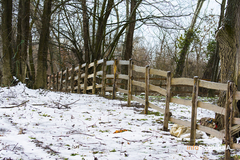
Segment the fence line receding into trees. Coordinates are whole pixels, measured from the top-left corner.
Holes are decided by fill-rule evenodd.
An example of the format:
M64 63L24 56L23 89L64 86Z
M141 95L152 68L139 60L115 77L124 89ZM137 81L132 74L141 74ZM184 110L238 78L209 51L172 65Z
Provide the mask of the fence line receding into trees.
M90 93L95 94L99 93L104 97L106 92L112 92L112 98L116 98L116 92L120 92L128 95L128 106L131 106L131 101L136 101L145 106L144 113L147 114L149 106L150 107L164 114L163 130L168 131L168 122L170 121L174 123L188 127L191 127L190 140L190 145L195 145L196 129L203 131L220 139L224 139L226 144L227 149L229 146L233 149L240 149L240 144L232 143L231 136L236 133L233 130L240 127L240 118L234 118L233 115L232 102L236 100L240 100L240 91L235 91L233 82L228 82L227 84L211 82L199 79L196 75L193 79L189 78L172 78L170 70L168 72L156 69L152 69L148 66L142 67L133 64L131 59L130 61L122 60L113 60L107 61L104 59L100 59L88 64L87 63L76 66L73 65L69 70L69 68L48 76L48 89L76 93ZM216 113L221 114L225 116L225 131L223 132L198 124L196 120L197 116L197 107L213 111ZM198 101L199 87L216 90L226 91L226 104L225 108L220 107L212 104ZM191 121L186 121L174 118L172 116L169 110L170 102L190 106L192 106ZM177 85L188 86L192 86L192 100L186 100L172 97L172 87ZM149 91L154 91L166 97L165 102L165 110L148 101ZM160 76L166 79L165 89L150 83L150 76ZM133 86L142 87L145 91L145 99L139 98L133 95ZM144 83L136 80L134 75L138 73L143 74L145 79ZM128 65L128 75L121 73L121 65ZM226 149L225 154L225 159L230 155L230 150ZM125 81L125 83L118 83L119 80ZM236 125L232 127L233 124L237 124ZM126 84L128 85L121 85Z

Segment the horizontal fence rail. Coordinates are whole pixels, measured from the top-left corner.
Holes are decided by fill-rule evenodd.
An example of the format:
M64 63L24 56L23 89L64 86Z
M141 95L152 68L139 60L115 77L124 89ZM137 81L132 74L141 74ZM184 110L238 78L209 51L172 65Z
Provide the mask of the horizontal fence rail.
M112 92L112 98L116 98L116 92L124 93L128 95L128 106L131 106L131 101L135 101L145 106L144 113L147 114L149 107L158 111L164 114L163 130L168 131L168 122L170 121L187 127L191 127L190 140L190 145L195 145L195 139L196 129L203 131L216 137L227 141L226 148L228 144L233 149L240 149L240 145L235 143L230 143L231 135L240 130L240 118L236 118L232 117L232 101L240 100L240 92L232 89L233 82L228 82L228 84L219 83L202 80L197 77L192 78L172 78L171 72L168 72L156 69L152 69L148 66L144 67L133 65L132 60L127 61L125 60L114 60L106 61L106 59L99 60L96 60L90 64L84 63L77 66L72 65L72 67L48 76L48 89L59 91L83 93L90 93L95 94L100 92L102 96L106 96L106 92ZM197 108L203 108L225 116L225 131L220 131L204 126L197 124L196 120L197 114ZM227 92L226 97L228 99L225 108L205 102L198 101L199 87L214 90ZM171 103L174 103L188 106L192 106L191 121L186 121L174 118L169 108ZM187 86L192 87L192 100L186 100L172 97L172 86ZM165 107L164 109L148 101L149 93L153 91L166 97L165 102ZM133 95L133 85L144 89L144 100ZM161 78L154 78L166 82L162 85L166 88L152 84L151 83L151 76L161 76ZM128 67L128 75L121 73L120 68L124 65ZM135 76L135 73L145 74L143 78ZM127 82L127 83L119 82L119 80ZM227 149L224 155L228 155ZM235 126L231 127L233 123Z

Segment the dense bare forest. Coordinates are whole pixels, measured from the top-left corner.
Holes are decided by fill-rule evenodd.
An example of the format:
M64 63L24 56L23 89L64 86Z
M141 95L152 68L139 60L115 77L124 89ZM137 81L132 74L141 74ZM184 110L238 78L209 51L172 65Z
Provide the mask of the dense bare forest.
M1 51L1 82L2 86L6 86L13 85L15 80L13 76L23 82L27 81L29 87L34 88L46 88L46 75L58 72L67 67L78 64L89 63L102 58L111 59L133 59L134 63L144 66L149 64L154 68L172 71L175 77L188 77L199 76L200 78L209 79L216 82L220 77L220 67L219 44L215 38L218 28L220 28L224 19L226 1L219 2L213 7L211 1L199 0L161 1L145 0L67 0L1 0L1 39ZM127 72L127 68L122 68L123 72ZM215 8L214 12L210 8Z

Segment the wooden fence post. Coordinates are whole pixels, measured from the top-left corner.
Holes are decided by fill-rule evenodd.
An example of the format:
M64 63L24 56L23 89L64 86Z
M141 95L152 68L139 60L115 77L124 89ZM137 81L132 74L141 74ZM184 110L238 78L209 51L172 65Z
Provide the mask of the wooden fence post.
M168 131L168 123L171 115L170 114L169 110L169 106L171 98L171 72L169 71L168 70L167 75L166 89L167 93L165 102L166 104L165 110L164 121L163 130L166 131Z
M97 60L94 60L94 65L93 78L93 82L92 86L93 86L92 90L92 94L95 94L96 92L96 80L97 66Z
M55 89L55 78L56 74L53 73L52 77L53 75L52 82L53 86L52 84L53 92Z
M49 81L48 85L48 89L51 90L51 75L48 75L48 83Z
M133 74L132 76L133 71L132 64L133 66L132 59L129 60L128 71L128 107L132 106L131 105L132 93L132 86Z
M78 88L77 93L80 94L81 90L81 64L79 64L78 73Z
M233 88L234 87L233 82L228 81L228 86L226 96L226 104L225 109L226 107L225 114L225 141L226 145L225 152L225 160L229 160L230 159L230 155L231 139L231 133L232 117L232 110L233 94L234 91Z
M117 77L117 70L118 60L116 59L114 59L113 71L114 77L113 82L113 86L112 99L115 99L116 95L117 83L116 85Z
M105 96L106 84L106 69L107 71L106 63L106 59L104 59L102 66L102 72L103 70L102 79L102 86L101 93L103 97Z
M59 90L62 91L63 87L63 83L62 85L63 81L63 70L62 68L60 81L60 86Z
M190 145L195 145L196 131L196 125L197 111L198 95L199 85L199 81L197 76L194 77L194 82L192 96L192 106L191 121L191 125L190 140Z
M68 90L68 80L69 74L69 70L70 69L66 68L65 79L65 92L69 91Z
M71 88L71 93L74 93L74 76L75 70L75 66L73 63L71 73L71 82L70 80L71 86L70 84Z
M83 94L86 94L88 83L87 85L88 77L88 68L89 64L87 63L86 62L85 71L84 84Z
M57 72L56 75L56 91L58 91L59 87L58 88L59 82L59 72Z
M144 114L148 114L149 102L148 98L149 94L149 73L150 75L149 70L149 65L146 66L145 75L145 105Z

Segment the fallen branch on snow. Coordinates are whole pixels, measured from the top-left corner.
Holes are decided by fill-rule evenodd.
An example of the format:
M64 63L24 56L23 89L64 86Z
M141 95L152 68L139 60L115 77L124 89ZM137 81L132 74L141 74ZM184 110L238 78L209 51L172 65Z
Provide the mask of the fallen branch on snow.
M10 106L0 107L1 108L5 108L6 109L11 108L20 107L27 103L28 102L30 101L28 100L21 103L21 104Z

